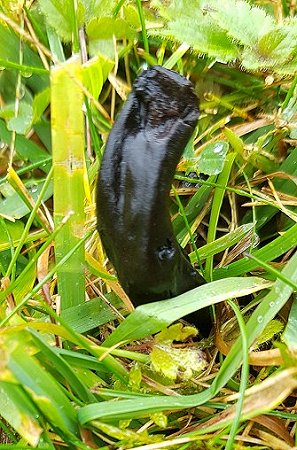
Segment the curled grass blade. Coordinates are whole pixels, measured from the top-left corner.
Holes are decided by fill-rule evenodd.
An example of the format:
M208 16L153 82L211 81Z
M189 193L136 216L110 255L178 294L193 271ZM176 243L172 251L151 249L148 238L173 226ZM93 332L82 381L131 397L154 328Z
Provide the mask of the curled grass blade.
M261 248L253 252L253 256L264 262L268 262L272 261L280 256L292 248L296 247L297 241L297 224L294 224L291 228L283 233L283 234ZM227 276L238 276L256 269L260 265L254 260L252 260L247 257L245 257L227 266L222 268L214 269L214 279L218 279L223 278Z

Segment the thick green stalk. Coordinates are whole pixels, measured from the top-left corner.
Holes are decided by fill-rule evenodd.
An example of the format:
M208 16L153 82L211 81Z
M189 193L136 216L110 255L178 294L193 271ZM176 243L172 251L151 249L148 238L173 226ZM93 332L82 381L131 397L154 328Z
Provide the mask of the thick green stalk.
M67 216L72 215L57 237L55 243L55 251L57 263L84 237L84 189L83 178L85 162L84 157L84 137L83 94L80 87L81 68L79 58L75 56L66 62L53 68L51 72L51 112L54 179L54 218L56 227ZM84 247L80 246L76 251L57 272L58 280L58 289L61 300L61 306L63 310L83 302L85 297L84 266Z

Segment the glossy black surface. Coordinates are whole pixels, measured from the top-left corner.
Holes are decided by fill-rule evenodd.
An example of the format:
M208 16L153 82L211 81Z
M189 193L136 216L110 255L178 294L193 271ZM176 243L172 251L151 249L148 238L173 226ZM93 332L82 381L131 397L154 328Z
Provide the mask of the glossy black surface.
M100 170L97 188L97 209L98 229L106 252L116 271L122 286L135 305L173 297L204 283L203 279L193 268L187 256L177 242L173 233L168 207L169 193L177 164L187 143L193 132L199 117L198 100L189 81L172 71L156 66L142 73L135 82L132 92L120 113L108 139Z

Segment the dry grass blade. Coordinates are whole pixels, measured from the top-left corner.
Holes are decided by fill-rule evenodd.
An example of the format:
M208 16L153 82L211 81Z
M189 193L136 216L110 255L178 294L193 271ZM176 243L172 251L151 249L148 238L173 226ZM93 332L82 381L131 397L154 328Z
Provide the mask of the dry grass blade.
M268 378L258 385L253 386L246 390L242 413L242 420L250 419L275 408L290 395L293 390L297 388L297 368L282 369L282 371ZM235 415L235 406L232 406L214 418L197 427L197 429L207 432L225 427L231 423ZM234 399L239 395L235 395L231 397Z

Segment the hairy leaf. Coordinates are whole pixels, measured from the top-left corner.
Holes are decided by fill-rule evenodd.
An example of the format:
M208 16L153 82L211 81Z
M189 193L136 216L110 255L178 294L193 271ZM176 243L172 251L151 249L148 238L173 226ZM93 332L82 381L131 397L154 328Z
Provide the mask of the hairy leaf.
M211 17L214 22L228 33L231 38L237 40L242 44L247 45L252 45L256 43L259 37L273 28L274 24L273 18L267 15L263 9L256 7L251 7L250 2L239 0L228 0L223 2L219 2L215 0L205 1L205 6L201 6L205 15Z
M252 5L247 0L226 0L222 3L215 0L197 0L193 2L186 0L172 0L165 3L157 0L151 3L158 11L163 20L163 28L158 27L149 31L150 34L171 40L186 43L201 56L205 54L209 57L221 62L227 63L239 59L243 68L251 71L266 70L281 74L290 74L295 72L297 64L296 57L297 19L287 19L281 24L276 23L274 17L261 8Z
M45 15L47 23L53 28L55 29L58 34L63 40L67 42L71 41L72 33L72 28L73 4L72 0L65 0L62 2L59 0L39 0L39 5L43 14Z
M201 0L173 0L166 2L160 0L153 0L151 3L152 6L158 10L159 14L167 20L171 20L177 17L184 16L193 17L193 11L197 12L201 6Z
M204 20L201 21L201 15L197 17L179 17L175 20L169 23L167 29L152 31L150 31L150 34L177 40L180 42L185 42L200 54L208 54L208 56L213 57L222 62L227 62L235 59L240 55L237 47L227 35L225 31L213 26L211 22Z

